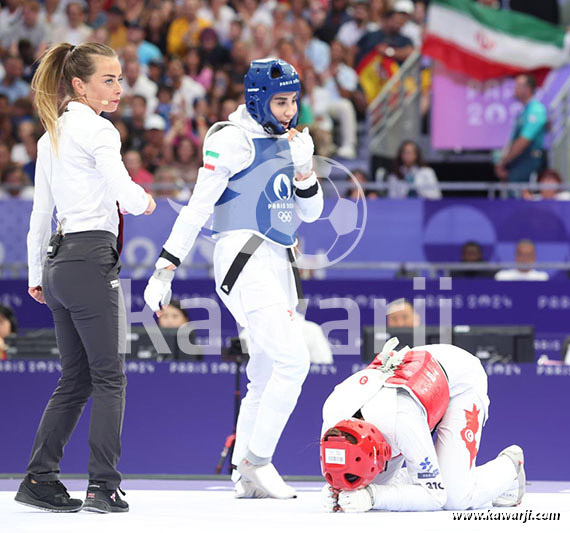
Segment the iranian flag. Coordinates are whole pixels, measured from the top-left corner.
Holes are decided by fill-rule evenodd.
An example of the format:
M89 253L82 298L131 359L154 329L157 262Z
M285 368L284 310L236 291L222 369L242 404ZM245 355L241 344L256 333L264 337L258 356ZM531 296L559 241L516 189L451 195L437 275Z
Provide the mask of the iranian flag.
M480 4L472 0L431 0L428 12L428 19L423 47L424 54L444 63L449 69L463 73L472 78L483 80L529 72L544 74L549 70L570 62L570 41L564 29L528 15L512 11L497 10Z

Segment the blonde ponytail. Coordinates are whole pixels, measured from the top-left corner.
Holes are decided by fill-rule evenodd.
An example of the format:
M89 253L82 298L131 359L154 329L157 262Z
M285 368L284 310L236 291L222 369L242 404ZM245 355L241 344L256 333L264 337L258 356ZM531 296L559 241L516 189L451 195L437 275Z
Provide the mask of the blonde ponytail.
M96 70L94 56L117 57L116 51L106 45L97 43L86 43L76 46L66 43L60 43L50 48L43 56L31 82L31 87L34 92L34 104L42 124L49 134L52 145L57 155L58 149L58 139L57 120L63 107L68 101L77 97L73 88L72 81L76 76L87 83Z

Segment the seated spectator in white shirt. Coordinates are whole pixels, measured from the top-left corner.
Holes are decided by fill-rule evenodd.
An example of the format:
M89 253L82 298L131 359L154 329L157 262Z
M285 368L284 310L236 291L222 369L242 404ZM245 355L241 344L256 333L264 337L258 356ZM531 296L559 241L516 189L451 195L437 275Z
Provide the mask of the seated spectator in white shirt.
M387 176L388 193L388 197L392 198L419 197L427 199L439 199L442 197L437 177L433 169L424 165L419 147L414 141L403 141L399 148L395 162L393 172Z
M4 76L0 82L0 94L6 95L11 105L20 98L27 98L30 94L30 85L22 79L23 69L24 67L22 59L18 56L12 55L8 55L4 60L4 68L5 72Z
M67 19L63 3L58 0L45 0L39 16L40 22L47 32L48 45L60 40L58 33L67 23Z
M536 262L536 252L534 243L528 239L522 239L517 243L515 260L520 266L516 269L506 269L498 271L495 276L495 280L502 281L546 281L550 278L546 272L533 269L530 265Z
M320 74L326 71L330 64L330 48L328 44L314 37L312 28L307 21L303 19L299 19L295 24L295 43L299 50L303 51L305 59L312 65L316 72Z
M55 40L58 40L62 42L67 42L73 45L78 45L87 42L93 30L85 23L86 17L84 6L78 2L71 2L66 7L66 14L67 18L65 27L60 28L59 35L55 34Z
M380 29L376 23L370 21L370 4L369 0L354 0L353 6L352 20L344 23L339 29L336 39L349 48L355 45L365 33L375 31Z
M527 200L555 200L566 201L570 200L570 191L566 190L559 190L559 188L563 182L559 173L553 169L545 169L538 177L537 183L543 187L536 194L526 190L523 191L523 198Z
M31 186L29 178L20 166L14 165L5 169L2 175L0 185L0 199L10 199L33 200L34 188Z
M143 96L147 102L146 111L148 115L155 113L158 102L157 98L158 86L144 74L141 71L138 61L132 60L124 61L123 70L124 79L122 84L123 90L122 100L130 101L130 97L137 95Z
M40 8L40 3L36 0L28 0L23 4L22 16L15 24L2 31L1 36L1 44L4 49L15 48L20 40L28 40L31 44L37 55L41 54L47 46L48 36L47 31L39 20Z
M205 96L205 90L203 86L185 74L182 62L178 59L173 59L168 66L168 74L169 81L174 90L172 102L172 112L176 114L183 114L190 118L194 118L194 104L197 99Z
M12 162L21 165L27 164L33 155L29 151L29 143L25 142L31 137L34 137L35 127L33 120L24 120L19 123L17 130L18 135L17 135L19 142L13 145L11 151L11 158Z

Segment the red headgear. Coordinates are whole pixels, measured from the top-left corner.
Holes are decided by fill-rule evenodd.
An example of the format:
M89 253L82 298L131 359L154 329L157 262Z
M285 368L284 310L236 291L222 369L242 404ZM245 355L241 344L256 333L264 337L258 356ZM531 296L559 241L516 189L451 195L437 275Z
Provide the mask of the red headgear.
M325 433L320 444L320 455L322 474L330 485L336 490L354 490L369 485L377 475L384 471L387 462L391 457L391 448L377 428L371 424L362 420L353 418L339 422ZM332 428L340 431L340 436L329 435Z

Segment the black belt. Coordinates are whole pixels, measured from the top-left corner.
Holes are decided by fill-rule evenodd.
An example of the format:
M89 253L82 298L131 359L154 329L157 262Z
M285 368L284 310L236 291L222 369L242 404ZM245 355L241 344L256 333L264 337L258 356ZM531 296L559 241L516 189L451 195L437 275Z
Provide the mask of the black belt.
M264 239L257 235L252 235L237 255L230 267L220 287L221 291L229 295L239 276L245 266L253 254L262 243ZM303 299L303 294L300 276L298 268L295 262L295 257L291 249L287 247L287 252L290 263L291 262L297 295L300 303Z

